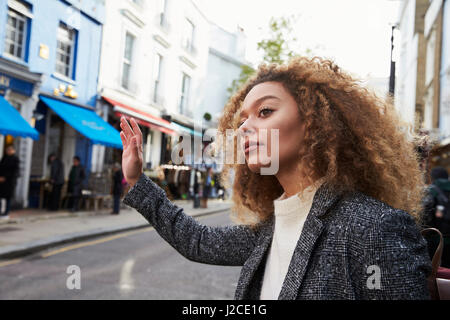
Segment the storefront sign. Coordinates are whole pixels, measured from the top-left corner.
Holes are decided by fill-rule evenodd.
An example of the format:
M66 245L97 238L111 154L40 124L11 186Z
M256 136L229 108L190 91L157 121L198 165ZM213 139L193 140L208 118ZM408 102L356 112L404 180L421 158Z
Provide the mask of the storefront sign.
M47 59L45 60L49 59L49 48L48 46L44 44L40 44L39 51L39 57L43 58L41 59Z
M31 96L32 95L33 87L33 83L27 82L10 76L2 73L0 73L0 91L6 91L6 89L9 89L16 92L27 96Z

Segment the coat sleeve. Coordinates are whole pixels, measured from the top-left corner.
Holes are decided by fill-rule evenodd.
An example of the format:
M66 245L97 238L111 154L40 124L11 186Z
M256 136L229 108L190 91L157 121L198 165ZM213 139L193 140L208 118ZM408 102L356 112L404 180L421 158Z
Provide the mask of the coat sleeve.
M123 202L139 211L155 229L161 237L186 258L193 261L209 264L232 266L242 266L250 255L254 248L257 236L257 229L252 229L247 226L240 225L220 227L213 227L201 225L192 217L185 214L183 209L169 201L164 191L146 176L142 174L139 180L130 190Z
M413 218L407 213L401 210L389 210L379 216L363 241L360 263L358 275L358 285L359 299L406 300L426 300L430 299L427 283L427 278L431 272L431 263L427 249L427 244Z

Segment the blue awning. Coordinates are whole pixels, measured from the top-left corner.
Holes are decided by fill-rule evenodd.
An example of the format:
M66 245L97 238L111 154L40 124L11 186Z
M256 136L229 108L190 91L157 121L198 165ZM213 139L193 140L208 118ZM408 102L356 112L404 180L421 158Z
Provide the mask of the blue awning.
M171 124L174 129L175 130L179 132L185 132L191 135L195 135L201 137L203 136L201 132L198 132L193 130L189 128L178 124L174 122L171 123Z
M7 135L26 137L30 137L35 140L39 139L39 134L37 130L30 126L30 125L20 114L4 97L0 96L0 134Z
M90 110L58 100L52 99L48 97L40 96L41 100L65 121L76 130L89 139L95 144L99 144L120 149L122 149L122 143L120 137L120 133L113 127L101 118L94 112Z

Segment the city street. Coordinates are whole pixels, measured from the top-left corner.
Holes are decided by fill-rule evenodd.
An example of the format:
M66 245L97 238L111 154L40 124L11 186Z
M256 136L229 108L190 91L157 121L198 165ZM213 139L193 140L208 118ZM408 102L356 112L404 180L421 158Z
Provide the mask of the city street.
M161 238L152 227L143 229L131 231L49 249L21 259L15 263L0 267L0 299L233 299L237 281L241 267L232 267L214 266L192 262L183 257ZM230 225L229 212L225 211L197 218L203 225ZM67 272L67 268L72 265L79 266L81 275L81 289L68 289L66 283L71 274Z

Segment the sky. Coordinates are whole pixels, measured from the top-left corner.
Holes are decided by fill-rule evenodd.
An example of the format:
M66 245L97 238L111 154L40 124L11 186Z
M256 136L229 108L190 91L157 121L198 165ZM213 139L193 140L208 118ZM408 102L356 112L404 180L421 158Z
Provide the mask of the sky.
M299 39L300 47L299 51L305 48L310 48L315 55L333 59L341 68L361 78L369 78L388 77L390 65L391 25L397 21L399 8L401 1L397 0L195 0L196 3L209 20L229 31L235 31L238 25L242 27L247 38L247 52L246 57L249 62L256 63L261 62L261 56L256 47L256 43L267 35L269 21L271 17L289 16L293 14L299 14L299 18L294 26L295 36ZM393 34L398 39L399 31Z

